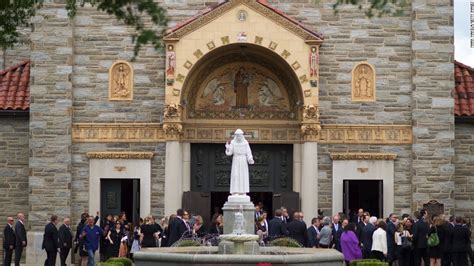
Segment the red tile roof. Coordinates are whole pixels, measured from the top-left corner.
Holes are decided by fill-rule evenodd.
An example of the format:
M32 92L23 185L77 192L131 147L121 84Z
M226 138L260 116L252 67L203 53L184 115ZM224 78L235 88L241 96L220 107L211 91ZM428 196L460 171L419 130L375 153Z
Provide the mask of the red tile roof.
M30 72L30 67L31 63L29 59L15 66L10 67L5 70L0 70L0 112L6 110L28 110L30 105L30 90L29 86Z
M267 0L257 0L257 4L258 3L267 8L278 14L284 18L302 28L306 31L322 40L324 38L322 34L314 31L303 24L299 21L289 16L282 11L270 5ZM203 16L211 12L219 7L228 3L228 0L226 0L212 7L208 7L189 19L182 22L178 24L172 28L167 31L166 36L178 30L194 21L198 18Z
M455 116L474 116L474 68L470 67L459 62L455 61L455 67L454 71L455 77L455 86L454 90L455 106Z

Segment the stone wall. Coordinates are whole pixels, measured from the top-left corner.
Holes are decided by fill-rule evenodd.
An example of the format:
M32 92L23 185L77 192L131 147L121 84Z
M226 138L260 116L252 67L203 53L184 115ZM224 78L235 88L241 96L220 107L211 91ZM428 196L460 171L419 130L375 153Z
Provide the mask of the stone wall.
M69 216L71 212L71 149L72 101L72 85L70 81L72 72L73 56L73 31L64 5L45 3L44 8L38 10L37 14L33 21L35 25L35 30L31 35L32 46L31 57L33 61L32 66L30 92L31 96L30 113L30 158L29 162L30 170L29 187L30 195L29 199L30 209L29 218L31 231L42 231L51 214L55 214L61 217Z
M412 146L413 152L412 174L413 208L420 208L425 203L432 199L437 200L444 204L446 212L452 213L454 208L454 173L455 169L453 161L455 152L453 142L455 137L454 128L454 100L451 93L454 87L453 40L453 12L452 1L440 1L418 0L412 3L413 22L411 23L413 39L411 43L412 55L412 109L414 142Z
M28 135L29 131L28 122L28 117L0 117L0 182L0 202L2 202L0 209L0 220L2 225L6 224L6 217L11 216L15 218L18 212L22 212L28 215ZM0 244L3 244L3 229L0 232ZM3 249L2 247L0 255L3 259Z
M89 203L89 160L86 155L87 152L108 151L113 151L154 152L155 154L151 161L151 213L159 217L164 216L164 200L165 144L163 143L158 144L136 143L111 143L107 144L89 143L75 143L73 147L72 173L73 177L72 184L72 214L72 218L75 224L80 220L80 216L84 211L88 211ZM143 217L148 214L139 214Z
M457 123L455 130L455 150L456 154L455 159L455 164L456 168L455 173L455 191L454 195L455 201L455 213L453 214L466 217L474 218L474 180L473 176L474 170L474 124L465 124Z
M321 47L320 70L320 91L321 121L326 124L414 124L414 145L393 146L373 145L319 145L319 208L331 210L332 182L330 152L393 152L399 154L395 164L395 210L414 208L431 199L436 199L444 203L449 211L454 207L453 195L454 151L452 143L454 131L453 101L450 94L453 85L452 7L448 1L437 1L435 5L426 0L416 0L403 16L367 19L357 7L345 7L335 16L332 6L333 0L322 0L313 5L306 1L272 0L271 4L324 35L325 39ZM164 100L164 53L155 51L152 47L144 47L133 64L135 71L134 101L108 101L108 69L116 59L130 60L132 56L131 29L123 26L113 18L90 7L79 8L76 18L72 22L68 18L63 5L46 4L34 19L35 29L31 36L33 50L14 52L7 58L31 57L34 62L32 72L33 81L30 129L31 167L30 187L32 195L30 199L32 220L36 229L42 228L48 215L54 212L62 216L72 214L75 222L88 205L88 160L85 154L89 151L155 151L156 155L152 160L152 213L158 215L163 215L164 171L164 144L97 144L71 143L70 127L72 123L109 122L161 122ZM351 98L351 70L360 61L367 61L375 67L377 75L377 101L370 103L352 103ZM192 0L163 0L158 2L166 7L171 27L219 1Z
M330 157L330 153L337 152L359 152L382 153L394 153L398 155L394 163L394 212L401 213L403 211L411 210L412 195L411 194L411 170L412 166L411 149L410 145L391 146L389 145L355 145L333 144L320 144L318 147L318 164L319 178L318 182L319 188L318 190L319 194L318 203L319 201L319 208L323 210L325 215L332 213L332 166L333 162Z
M90 8L80 8L74 20L74 62L72 79L73 89L73 122L95 122L99 123L108 122L160 122L163 110L164 94L164 78L163 74L164 64L164 54L156 51L151 47L143 47L135 62L130 62L134 68L134 99L130 101L109 101L109 67L117 60L123 60L130 61L133 56L133 45L131 41L132 30L119 24L115 18L89 7Z
M31 47L28 42L31 32L31 28L25 27L18 30L23 38L21 38L22 43L16 44L13 48L9 48L4 51L0 48L0 70L4 70L2 66L5 64L5 68L15 65L23 61L30 59L30 55Z
M320 53L320 88L319 95L322 124L411 124L411 66L410 61L411 49L410 45L411 37L411 19L409 11L399 17L366 18L364 13L355 6L346 6L335 15L332 6L335 1L325 0L312 5L305 1L269 1L276 7L282 10L292 17L301 21L306 25L324 35L324 41L321 46ZM376 84L377 101L365 103L351 102L351 71L356 64L363 61L367 61L375 67L377 79Z

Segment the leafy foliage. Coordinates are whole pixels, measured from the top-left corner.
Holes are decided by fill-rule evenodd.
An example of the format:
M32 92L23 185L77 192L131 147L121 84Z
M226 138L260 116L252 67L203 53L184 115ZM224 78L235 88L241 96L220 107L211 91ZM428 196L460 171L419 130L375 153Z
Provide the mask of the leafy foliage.
M154 48L159 49L162 47L162 37L165 32L168 21L165 10L152 0L66 0L66 8L71 19L76 15L78 7L82 7L87 3L98 8L97 10L102 11L114 16L117 20L122 22L126 25L134 28L135 32L132 37L132 40L135 45L134 50L134 58L137 56L140 49L143 45L151 44ZM21 42L19 31L19 27L28 25L37 8L40 8L43 0L0 0L0 47L6 49L11 47L15 44Z
M71 19L76 15L78 7L83 6L88 3L95 7L99 10L115 16L117 20L136 29L131 40L135 43L134 52L134 59L143 45L151 44L157 49L162 48L162 39L168 22L165 10L152 0L66 0L66 8ZM26 42L20 37L19 28L24 26L28 26L31 17L35 14L35 10L40 8L43 0L0 0L0 47L5 50L12 47L17 43ZM361 9L367 9L366 14L369 18L375 15L380 16L388 14L396 15L401 13L403 9L412 0L334 0L335 2L333 6L336 13L343 4L357 5ZM310 0L316 3L322 0ZM368 8L364 5L368 1Z
M182 239L180 240L179 240L172 245L172 247L195 247L202 246L202 245L198 240L192 239Z
M162 46L162 37L165 32L168 21L165 10L152 0L78 0L67 0L66 8L70 17L74 17L76 14L78 6L83 6L87 3L89 3L93 6L97 6L98 10L106 12L107 14L114 15L118 21L122 21L126 25L134 28L136 32L133 36L132 40L135 44L134 51L134 56L136 57L141 47L149 43L154 46L155 49L160 49ZM151 27L146 25L145 20L148 15L154 27L157 27L157 30Z
M129 259L124 257L111 257L113 258L109 258L105 263L106 265L115 266L115 265L122 266L132 266L133 264L132 260ZM104 264L102 265L104 266Z
M18 28L28 26L30 19L35 13L35 9L42 4L36 0L18 0L12 1L6 0L2 0L0 3L0 47L4 50L12 47L16 44L25 42L25 38L21 38Z
M403 8L407 6L410 0L353 0L335 0L333 7L336 13L340 10L338 8L345 4L358 6L359 10L366 9L365 13L367 17L371 18L376 15L376 16L380 17L384 15L399 15L403 14ZM313 0L316 4L322 0ZM368 2L368 7L365 7L366 2Z
M292 238L288 237L280 237L282 238L277 238L273 240L269 241L268 245L271 246L289 247L292 248L301 248L302 246L298 241Z

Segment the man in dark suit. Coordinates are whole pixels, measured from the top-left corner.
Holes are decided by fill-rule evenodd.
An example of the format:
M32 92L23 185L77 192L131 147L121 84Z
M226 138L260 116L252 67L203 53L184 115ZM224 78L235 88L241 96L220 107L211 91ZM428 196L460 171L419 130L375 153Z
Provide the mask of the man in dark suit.
M375 223L377 222L377 218L375 217L369 217L367 223L364 227L361 234L361 238L360 241L362 245L362 249L363 257L364 259L368 258L372 258L372 251L371 253L372 245L372 240L373 234L376 228L375 227Z
M290 218L289 215L288 210L287 208L282 206L280 209L281 209L282 215L281 213L281 218L284 224L288 224L290 222Z
M318 247L320 231L319 230L320 222L318 218L314 217L311 221L312 225L307 229L307 244L306 246L310 248L316 248Z
M463 217L455 217L455 225L452 232L452 248L451 246L453 264L456 266L468 266L468 255L470 240L470 232L468 227L463 224Z
M60 256L61 266L66 266L66 260L70 251L72 247L72 241L73 239L72 230L70 227L71 222L69 218L65 217L67 218L64 218L63 223L59 229L59 240Z
M178 209L177 212L177 217L172 220L169 225L169 233L168 246L171 246L177 241L188 231L190 231L190 228L188 224L183 219L183 218L185 211L182 209Z
M442 259L442 265L445 266L451 266L453 262L452 259L452 236L455 224L454 225L455 220L455 216L449 216L449 221L443 224L443 227L445 231L445 236L444 240L440 240L442 244L444 242L444 251Z
M15 247L15 234L13 228L14 219L12 217L8 217L7 220L7 224L4 229L4 240L3 244L4 252L4 265L6 266L10 266L11 264L12 257L13 251Z
M414 266L421 266L421 260L423 259L425 265L429 265L429 261L427 249L427 236L429 229L429 225L425 221L428 214L425 209L421 209L417 218L417 222L413 225L413 235L414 257Z
M275 209L275 215L273 219L269 221L269 233L268 235L270 239L273 239L277 237L283 236L287 236L290 234L289 233L283 221L282 216L282 211L281 209L277 209L276 211Z
M337 214L333 216L333 222L332 229L333 241L332 245L336 250L341 251L340 240L343 230L342 231L342 226L340 222L340 218L339 214Z
M398 226L398 217L396 214L392 213L389 216L389 220L387 224L387 229L386 233L387 235L387 246L388 250L387 255L387 260L389 264L389 266L391 266L394 261L396 260L395 247L395 239L394 239L397 226Z
M301 220L300 213L301 212L295 212L293 215L293 220L287 224L287 228L289 232L289 236L295 239L296 240L304 247L306 246L307 234L307 229L305 223Z
M356 224L357 228L356 229L356 234L359 240L359 243L361 243L362 232L364 228L368 222L368 221L370 217L368 213L364 213L360 222Z
M49 223L45 226L45 230L43 238L42 249L46 249L45 250L47 254L47 258L45 261L44 265L47 266L55 266L58 248L58 231L56 227L56 226L58 222L58 218L56 215L52 215L50 219L50 223Z
M27 245L27 239L25 227L24 225L25 217L23 213L18 213L17 216L18 221L15 225L15 266L20 266L20 262L23 250Z

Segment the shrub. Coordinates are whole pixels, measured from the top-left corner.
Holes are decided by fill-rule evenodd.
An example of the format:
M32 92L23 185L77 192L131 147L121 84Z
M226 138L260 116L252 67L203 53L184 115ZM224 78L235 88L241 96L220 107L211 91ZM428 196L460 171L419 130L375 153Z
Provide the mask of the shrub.
M292 238L286 237L281 237L283 238L278 238L270 241L269 244L271 246L289 247L294 248L301 248L302 246L298 241Z
M351 261L349 266L388 266L388 263L379 261L380 260L372 259L363 259L361 260L357 260Z
M132 260L129 259L124 257L112 257L114 258L110 258L101 266L132 266L133 264Z
M196 240L192 239L183 239L176 242L171 246L174 247L195 247L202 246L200 242Z

